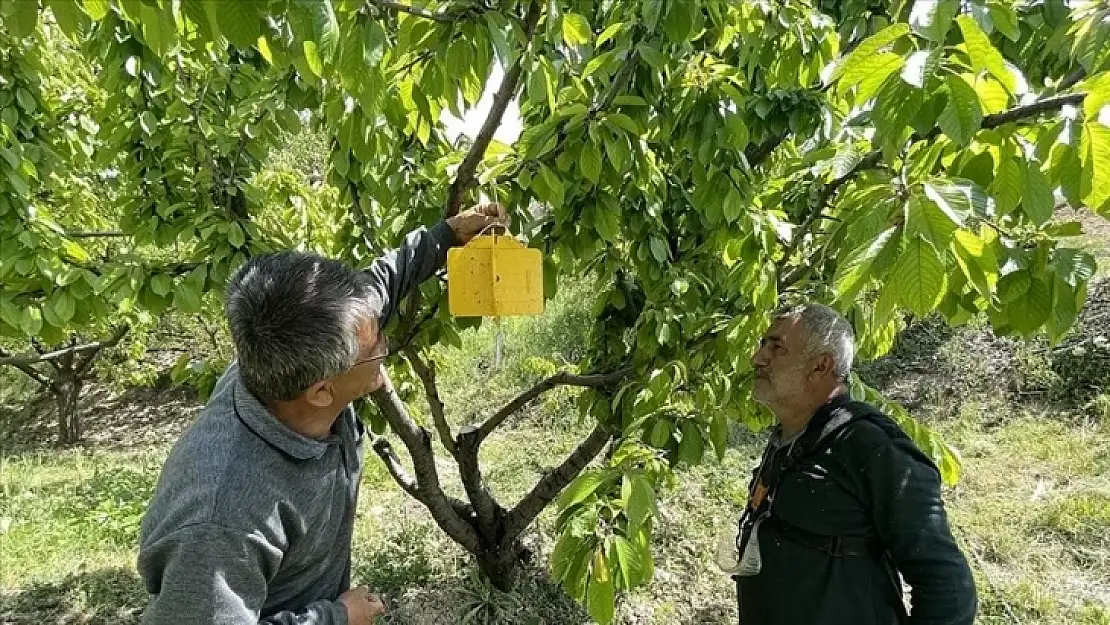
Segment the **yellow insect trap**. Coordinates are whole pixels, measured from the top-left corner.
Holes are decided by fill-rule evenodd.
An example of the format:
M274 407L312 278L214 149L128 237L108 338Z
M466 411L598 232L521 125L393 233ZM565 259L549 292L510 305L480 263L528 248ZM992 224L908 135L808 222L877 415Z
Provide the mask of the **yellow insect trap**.
M544 313L542 253L538 250L528 248L510 236L479 234L464 246L449 249L447 258L449 309L453 316L481 316L496 317L522 315L538 315Z

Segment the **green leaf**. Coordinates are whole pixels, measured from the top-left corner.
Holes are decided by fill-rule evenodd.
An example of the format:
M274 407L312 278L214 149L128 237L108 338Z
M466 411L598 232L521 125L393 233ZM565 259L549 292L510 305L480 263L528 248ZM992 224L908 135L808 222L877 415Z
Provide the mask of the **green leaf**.
M199 292L188 282L182 282L174 292L174 306L178 308L182 313L189 314L193 314L200 311L202 304Z
M636 46L636 50L653 69L660 72L664 72L666 68L666 60L658 49L646 43L642 42Z
M860 101L866 100L873 94L886 78L903 67L906 61L903 56L890 52L881 52L866 58L859 59L846 68L838 83L837 89L841 93L854 86L865 83L865 87L861 87Z
M943 132L952 139L957 145L964 146L968 145L981 126L983 118L983 114L977 93L963 78L957 75L948 75L945 79L948 95L947 103L940 116L938 122Z
M227 231L228 240L233 247L240 248L245 244L245 235L240 225L236 222L230 222Z
M973 17L962 15L957 18L971 62L972 68L977 72L987 70L1005 86L1010 93L1014 93L1018 87L1015 77L1007 67L1000 52L994 48L986 34L981 29Z
M109 0L83 0L82 4L84 12L92 19L98 21L103 19L110 10L110 5Z
M140 11L143 37L148 47L159 56L164 56L170 53L177 44L177 33L173 18L157 8L142 4Z
M736 221L744 211L744 203L742 198L736 187L731 184L729 190L724 199L723 206L724 215L727 222L732 223Z
M898 285L898 301L920 317L926 316L935 309L940 302L946 289L947 279L944 266L932 244L915 235L908 243L889 279L889 284Z
M593 214L593 220L595 228L602 239L608 242L614 242L617 240L620 228L618 212L598 204Z
M28 337L37 337L42 329L42 311L36 306L29 306L23 309L20 323L20 327Z
M911 86L906 83L898 76L889 76L878 91L876 102L871 114L874 125L884 141L892 141L902 136L913 117L919 112L924 102L924 91Z
M296 6L309 16L312 29L312 39L317 45L319 54L323 60L330 62L335 56L337 50L340 31L332 5L332 0L296 0Z
M1032 277L1028 271L1024 270L1019 270L1002 276L997 285L998 294L1001 302L1008 304L1016 301L1027 293L1032 282Z
M1021 178L1022 168L1014 157L1004 157L999 164L990 188L991 194L995 200L998 211L1002 214L1006 214L1014 210L1020 202L1023 188L1023 182Z
M580 151L578 164L582 175L592 183L597 184L599 180L602 168L602 163L600 150L596 144L592 143L586 143Z
M591 618L601 625L607 625L613 621L615 602L614 584L608 569L608 565L602 551L598 550L595 554L594 562L589 583L587 599L587 610Z
M940 209L936 202L923 199L916 195L909 197L907 205L907 211L906 232L907 236L919 234L937 249L943 249L948 246L956 229L962 224L958 221L954 221L946 211Z
M630 492L625 507L625 514L628 521L628 534L634 534L653 512L655 507L655 493L650 483L641 474L633 474L630 480Z
M870 276L871 268L875 260L891 241L895 240L894 236L898 231L898 226L892 226L870 241L854 249L838 267L834 282L839 301L848 301L855 297L859 290L867 281Z
M996 29L1012 41L1018 41L1020 37L1020 30L1018 17L1013 8L1000 2L990 2L988 6L988 11L991 19Z
M956 261L962 272L978 293L989 300L992 296L991 284L988 274L994 276L997 272L997 264L992 254L988 254L985 242L973 232L961 229L955 232L953 246Z
M15 90L16 100L20 108L27 114L32 114L37 110L38 106L36 99L28 90L22 87L20 87Z
M1052 312L1046 323L1046 331L1052 344L1056 344L1066 336L1078 317L1079 308L1076 291L1061 279L1057 277L1053 284L1053 297Z
M650 241L650 247L652 254L657 261L664 264L669 258L669 253L668 248L665 242L659 238L653 236Z
M158 127L158 120L150 110L144 110L141 114L139 120L140 127L147 136L153 135Z
M640 550L625 538L621 536L614 536L613 550L620 568L623 587L627 590L633 589L645 581L646 567L643 562Z
M623 22L617 22L606 27L599 36L595 44L596 48L599 48L612 38L619 34L624 29L625 23Z
M33 34L37 24L39 7L38 0L16 0L9 5L8 11L0 12L0 16L7 13L3 20L10 35L18 40Z
M1093 276L1097 268L1097 263L1093 255L1085 251L1069 248L1060 248L1055 251L1052 263L1054 265L1057 276L1066 284L1073 288L1077 288L1082 284L1088 282Z
M606 123L611 124L633 135L639 135L641 131L639 126L628 115L621 113L612 113L605 116Z
M712 411L712 418L710 424L710 440L716 454L718 461L723 460L727 447L729 428L729 423L728 414L723 410L720 409Z
M882 49L890 45L910 32L910 26L905 23L894 23L862 41L835 69L828 82L839 79L842 75L853 70L857 65L873 57Z
M68 258L78 263L86 263L91 261L91 257L83 247L74 241L65 238L62 242L62 251Z
M323 66L319 54L317 44L309 40L305 40L302 45L305 60L310 71L318 77L323 77Z
M260 34L260 21L257 11L258 3L252 2L207 2L205 6L210 22L218 27L218 31L227 38L229 42L238 48L245 50L251 48L255 43Z
M1030 335L1048 321L1052 312L1053 297L1051 284L1040 278L1031 279L1029 287L1024 294L1014 299L1006 308L1007 317L1012 327L1025 336Z
M678 459L692 465L700 463L704 454L704 442L702 433L694 422L687 420L683 420L680 427L682 435L679 445L678 452Z
M664 448L671 439L672 425L668 419L664 418L657 418L653 426L649 437L649 441L652 446L659 448Z
M1090 119L1083 126L1082 143L1080 151L1083 170L1083 186L1081 190L1084 202L1091 210L1096 210L1110 199L1110 128Z
M46 4L49 6L59 26L65 34L71 38L75 38L79 34L87 27L89 21L86 15L74 0L47 0Z
M608 475L599 471L591 471L582 474L571 483L559 496L557 505L560 510L565 510L583 501L594 493L607 479Z
M169 294L172 290L173 286L173 282L170 276L163 274L159 274L152 276L150 284L151 289L156 295L163 296Z
M943 44L954 17L960 12L960 0L917 0L914 5L909 18L909 22L915 32L936 43Z
M1074 88L1079 92L1083 92L1087 94L1083 101L1083 109L1085 118L1089 121L1098 119L1101 111L1110 101L1110 71L1106 71L1085 80Z
M567 13L563 15L562 30L564 40L567 44L572 46L585 44L589 42L592 35L592 29L587 19L582 15L575 13Z
M1052 217L1055 203L1052 187L1045 176L1036 164L1021 159L1020 165L1023 172L1022 179L1024 189L1022 195L1021 205L1026 215L1038 226L1042 225Z

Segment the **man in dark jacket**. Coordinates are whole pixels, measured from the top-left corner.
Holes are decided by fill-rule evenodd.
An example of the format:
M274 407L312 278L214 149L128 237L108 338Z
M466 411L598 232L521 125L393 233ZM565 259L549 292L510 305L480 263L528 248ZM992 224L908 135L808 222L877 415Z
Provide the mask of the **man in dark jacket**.
M141 527L138 570L152 598L143 618L144 625L370 625L385 607L366 587L350 588L351 544L363 457L364 428L348 404L387 383L381 364L390 351L381 331L401 299L443 265L450 246L465 242L493 223L507 223L502 207L491 203L459 214L432 228L411 232L400 248L376 260L364 273L315 255L289 251L253 259L236 272L227 289L227 316L238 359L221 378L205 410L171 450Z
M740 625L972 625L976 611L976 593L971 572L950 531L942 501L939 472L895 423L870 405L850 400L845 386L856 349L850 324L830 308L808 304L777 315L754 357L755 373L754 397L773 411L779 421L750 486L750 495L737 540L739 563L736 567ZM898 575L911 587L911 605L907 616Z

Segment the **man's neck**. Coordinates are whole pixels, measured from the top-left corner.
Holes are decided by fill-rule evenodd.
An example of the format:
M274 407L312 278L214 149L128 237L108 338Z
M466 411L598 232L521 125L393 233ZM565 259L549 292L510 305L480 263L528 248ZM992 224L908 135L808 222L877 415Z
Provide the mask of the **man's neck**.
M293 402L275 402L266 406L277 419L296 432L311 439L321 440L330 435L333 426L340 412L335 412L331 409L324 409L306 410L303 405Z
M806 427L818 409L836 397L848 391L843 385L838 385L826 394L824 393L818 395L816 400L794 407L776 410L776 415L781 425L783 439L788 439L796 435Z

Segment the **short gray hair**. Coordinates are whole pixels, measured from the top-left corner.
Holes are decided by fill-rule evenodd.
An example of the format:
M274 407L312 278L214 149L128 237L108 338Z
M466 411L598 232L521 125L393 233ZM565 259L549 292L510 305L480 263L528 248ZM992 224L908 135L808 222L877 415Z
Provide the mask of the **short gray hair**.
M313 383L342 374L353 366L359 355L358 328L379 314L366 276L338 261L307 253L287 251L254 258L241 267L230 280L227 290L226 314L237 353L240 377L248 389L261 401L288 401L296 398Z
M854 332L849 322L832 308L819 304L805 304L779 311L775 316L775 320L784 319L792 319L801 322L805 335L804 353L808 356L827 353L833 360L837 377L842 380L848 380L856 351Z

